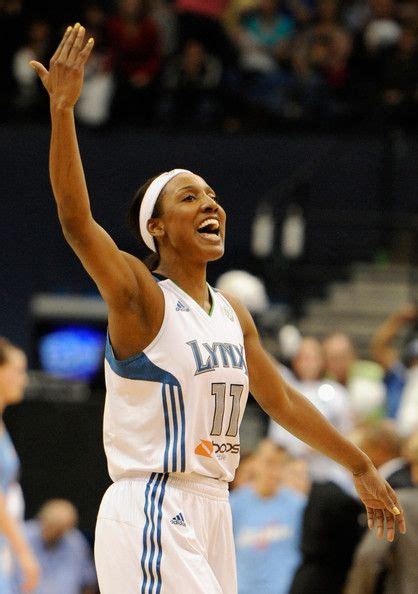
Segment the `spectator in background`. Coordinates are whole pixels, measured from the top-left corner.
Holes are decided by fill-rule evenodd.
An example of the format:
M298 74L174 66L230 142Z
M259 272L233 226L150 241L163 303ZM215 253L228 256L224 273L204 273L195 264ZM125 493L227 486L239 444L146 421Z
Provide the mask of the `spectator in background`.
M288 458L285 452L267 439L260 443L254 456L253 479L250 485L245 485L233 491L230 498L232 512L237 561L238 589L239 594L253 594L257 592L265 594L287 594L295 570L300 558L299 549L300 531L305 498L301 493L282 485L282 474Z
M407 442L406 449L411 465L411 472L413 484L411 488L402 489L398 491L399 498L405 513L406 520L412 528L404 538L395 538L394 543L387 543L382 539L378 540L371 538L371 534L366 533L356 553L353 565L348 578L345 594L415 594L418 590L418 532L417 528L418 524L418 433L414 433Z
M85 75L82 93L76 107L76 113L79 120L86 125L96 127L107 123L110 117L111 107L115 89L115 78L112 69L112 58L110 50L106 42L105 33L106 15L100 4L94 3L88 5L84 13L83 19L86 29L86 35L95 39L95 50L85 68Z
M417 121L418 101L418 40L417 36L418 26L410 24L402 26L400 37L396 44L390 48L382 60L381 73L381 99L387 115L393 124L402 124L413 123Z
M230 68L235 66L236 56L235 48L222 22L222 18L230 0L175 0L175 6L178 14L179 36L180 47L182 47L188 39L197 39L204 43L208 52L218 57L222 62L224 67Z
M161 47L157 24L149 15L149 9L147 0L118 0L116 14L107 20L106 27L107 41L110 50L111 66L116 76L116 89L114 99L114 114L117 119L129 121L141 121L149 124L155 101L155 81L161 65Z
M21 576L19 587L26 592L32 592L38 583L39 575L38 565L28 544L20 528L20 522L23 517L23 497L18 483L19 463L18 457L2 419L0 419L0 590L1 594L10 594L14 593L13 584L13 577L14 571L12 554L17 561ZM2 416L7 406L19 403L22 399L27 379L26 364L26 358L23 352L5 339L0 336L0 412Z
M357 429L355 433L355 440L357 444L370 458L383 478L395 489L403 488L412 486L410 469L408 463L401 455L402 443L399 435L394 424L390 420L387 419L367 424Z
M1 0L0 5L0 87L1 91L0 96L0 112L2 117L10 111L10 107L15 96L16 89L15 80L13 73L13 57L18 50L25 42L25 24L26 18L24 13L22 0Z
M294 96L301 109L301 117L319 118L323 121L345 114L348 109L350 82L349 60L352 49L352 42L350 34L341 26L338 8L337 0L319 0L313 24L299 35L295 41L293 51L293 66L295 75Z
M29 24L28 37L27 42L16 52L13 58L13 73L16 85L15 107L18 112L30 115L36 115L37 111L36 109L44 99L44 94L40 92L38 77L34 71L29 65L30 60L44 61L50 50L50 30L49 25L46 21L35 19Z
M406 327L418 322L418 311L416 306L412 305L406 305L395 312L378 328L371 341L370 349L375 360L383 368L385 373L384 380L386 387L386 413L389 418L395 419L399 414L403 393L407 379L407 367L402 360L400 350L393 345L394 341ZM408 357L407 365L413 367L412 363L418 364L413 357ZM411 343L409 348L413 347L413 343Z
M285 66L289 56L290 40L293 35L295 26L292 18L283 11L278 0L260 0L257 9L243 16L237 39L240 50L240 65L244 72L244 92L251 103L264 108L274 114L281 114L286 95L286 89L289 77Z
M363 507L358 499L333 481L313 482L309 494L303 520L301 542L302 563L297 570L289 594L341 594L355 549L366 527L366 520Z
M162 75L162 87L164 92L160 105L160 114L165 125L186 127L191 126L206 127L213 126L219 119L221 110L217 93L220 85L222 73L222 65L217 58L208 54L203 44L197 40L189 39L185 44L181 54L173 57L167 64Z
M80 531L76 528L78 517L75 507L68 501L56 499L47 502L43 505L36 520L26 522L26 534L29 541L41 566L41 579L39 585L34 594L97 594L97 581L91 552L88 543Z
M345 386L349 395L350 406L358 421L373 418L380 417L384 414L385 398L385 387L383 381L383 370L377 363L366 360L359 360L352 341L345 333L335 333L327 337L323 342L327 376Z
M324 379L325 364L323 351L320 342L312 337L305 337L301 342L296 353L291 361L292 370L281 369L282 374L287 382L306 396L339 431L346 435L352 430L352 417L349 405L348 395L344 387L331 380ZM302 457L307 461L310 475L312 480L317 481L333 480L351 491L351 482L348 475L340 465L334 463L318 452L314 451L275 422L270 420L269 436L276 443L287 450L295 457Z

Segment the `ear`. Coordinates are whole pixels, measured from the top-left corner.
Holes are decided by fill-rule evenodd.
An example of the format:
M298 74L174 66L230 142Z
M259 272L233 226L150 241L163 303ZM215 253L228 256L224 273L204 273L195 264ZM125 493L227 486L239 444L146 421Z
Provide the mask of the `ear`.
M150 234L154 237L161 237L165 234L165 230L164 225L161 219L150 219L147 224L147 228Z

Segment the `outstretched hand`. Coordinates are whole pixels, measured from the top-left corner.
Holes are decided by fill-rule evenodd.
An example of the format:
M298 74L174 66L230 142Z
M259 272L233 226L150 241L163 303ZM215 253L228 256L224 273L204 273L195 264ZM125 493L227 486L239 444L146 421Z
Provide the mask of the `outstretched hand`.
M359 496L366 508L369 529L376 527L378 537L383 539L385 531L385 522L386 524L386 538L391 543L394 539L397 523L400 533L406 533L406 526L403 512L396 494L387 482L381 478L377 471L374 467L370 467L367 471L361 474L353 476L355 486Z
M49 72L41 62L33 61L29 62L39 76L52 101L61 107L73 107L77 101L82 90L84 71L84 66L89 57L95 41L91 38L84 44L85 28L78 23L73 27L68 27L57 49L51 59L49 65Z

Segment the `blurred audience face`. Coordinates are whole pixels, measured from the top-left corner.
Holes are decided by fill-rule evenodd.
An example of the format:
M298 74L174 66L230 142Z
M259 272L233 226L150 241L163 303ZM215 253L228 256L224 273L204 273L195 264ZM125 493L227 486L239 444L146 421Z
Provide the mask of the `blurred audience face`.
M417 50L417 36L413 28L404 27L402 30L401 36L398 43L399 50L404 54L409 55L414 54Z
M401 453L401 440L393 423L388 420L383 420L375 423L371 423L363 427L358 429L356 441L358 445L369 457L375 466L379 467L393 459L400 457Z
M3 408L9 405L19 403L23 398L24 392L27 382L27 360L25 354L15 347L9 347L5 349L3 364L0 365L0 406Z
M336 22L338 13L337 6L335 0L320 0L318 4L318 17L321 22Z
M29 41L36 44L46 42L49 37L50 30L49 26L47 22L42 20L36 20L31 23L28 36L29 37Z
M46 547L51 548L58 544L64 535L75 527L77 523L77 512L75 508L69 501L56 499L48 502L41 508L39 515L39 519L41 526L42 538Z
M274 496L281 484L282 475L284 466L288 459L288 455L285 451L269 440L265 438L259 445L254 455L253 474L253 485L257 493L262 497L269 497Z
M300 381L314 381L319 379L323 376L325 364L323 352L320 342L316 339L311 337L303 338L300 344L299 349L296 355L292 360L292 368Z
M326 372L343 385L347 384L350 368L356 359L355 351L352 343L348 336L341 334L334 334L325 339L323 343L323 347L325 358Z
M204 61L206 56L204 47L202 43L198 41L193 39L189 39L186 43L183 52L183 66L187 73L193 74L198 71L199 71Z
M271 17L277 14L279 5L279 2L276 0L260 0L259 7L259 12L265 17Z
M144 0L119 0L118 5L119 14L123 17L127 19L136 19L140 17L144 9Z
M383 19L388 19L392 18L394 10L394 5L392 0L371 0L370 5L374 18Z

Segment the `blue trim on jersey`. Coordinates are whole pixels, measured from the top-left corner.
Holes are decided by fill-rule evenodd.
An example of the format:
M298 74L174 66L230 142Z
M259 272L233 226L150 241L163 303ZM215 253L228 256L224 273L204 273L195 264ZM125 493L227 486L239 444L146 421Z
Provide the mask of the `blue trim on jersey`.
M185 425L186 427L185 414L184 401L181 387L179 385L178 390L180 408L181 424L181 465L180 472L185 472L186 464L185 439Z
M166 391L167 385L163 383L162 388L162 397L164 412L166 442L164 454L164 472L168 472L168 460L170 444L170 428L169 419L168 404L167 400Z
M170 385L170 397L173 415L174 442L173 446L172 461L172 472L177 472L177 455L178 433L178 426L177 413L175 397L174 391L174 387Z
M153 562L155 554L156 543L155 542L155 521L154 517L155 513L155 506L156 494L162 478L163 478L163 474L159 474L153 488L151 498L151 508L150 513L151 517L150 540L150 553L148 561L148 568L149 574L151 578L148 590L148 594L152 594L154 587L156 576L153 569Z
M166 443L164 453L163 472L177 472L178 464L181 472L185 472L186 464L185 441L185 417L183 396L180 383L176 377L169 372L155 365L143 352L123 360L117 360L114 355L109 338L107 335L105 357L113 372L119 376L127 379L157 382L162 384L162 400L164 416ZM178 449L179 433L180 437L180 465L178 461ZM173 422L173 436L170 430L170 414ZM166 386L170 387L170 398L166 393ZM174 388L177 387L177 398ZM170 447L172 447L172 452L170 457Z
M156 594L160 593L162 585L161 568L162 551L161 534L162 508L167 480L169 475L160 473L152 473L146 485L144 509L145 521L142 540L143 544L143 550L141 560L141 564L143 579L141 589L141 594L152 594L156 584ZM149 532L150 548L148 557L148 529L150 528ZM156 556L156 567L154 572L153 565L155 554ZM157 518L155 522L155 509L157 503ZM151 486L152 492L150 497Z
M168 478L168 474L163 475L163 479L160 492L160 496L158 502L157 530L157 544L158 552L156 564L157 580L157 585L156 594L160 594L162 585L161 568L162 551L161 534L162 507L165 493L165 489Z
M143 531L143 548L141 560L141 565L143 576L143 581L141 590L141 594L145 594L145 590L148 579L148 575L146 571L145 562L147 554L147 535L149 523L148 508L149 493L151 485L157 473L152 473L148 482L146 486L145 494L144 511L145 518L146 518Z
M109 336L107 336L105 356L112 370L119 376L128 379L165 383L171 385L179 386L179 381L169 372L160 368L152 362L143 352L123 360L117 360L114 355L110 342Z

